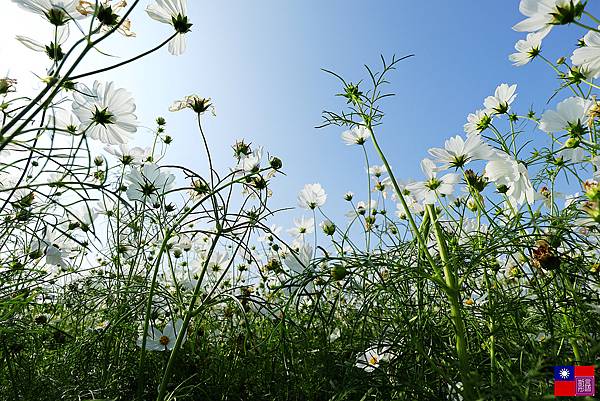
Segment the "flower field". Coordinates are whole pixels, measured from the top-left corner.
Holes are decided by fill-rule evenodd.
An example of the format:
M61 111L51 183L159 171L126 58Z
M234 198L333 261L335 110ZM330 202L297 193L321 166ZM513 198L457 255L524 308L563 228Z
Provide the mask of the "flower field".
M206 120L219 124L218 105L204 93L173 99L171 107L152 121L142 121L135 98L124 83L103 80L102 73L126 68L159 51L170 57L185 54L187 41L201 39L202 28L189 17L187 0L12 0L53 32L45 38L15 37L23 46L48 58L45 67L34 66L39 87L32 96L9 73L0 80L0 400L61 400L295 400L532 400L555 399L555 366L596 367L600 364L600 85L600 19L591 0L521 0L514 30L523 33L507 60L525 74L530 63L542 63L557 83L528 110L515 103L519 87L502 79L477 110L465 110L464 131L431 148L423 148L420 177L413 181L402 175L404 165L392 167L388 158L395 150L383 145L393 129L386 124L386 102L398 89L393 81L413 56L381 56L352 81L335 71L323 70L339 88L332 96L337 108L323 110L318 128L337 129L340 144L364 157L363 192L332 194L313 176L297 195L297 204L283 210L275 206L273 183L286 180L286 161L246 138L227 145L211 134ZM169 32L163 41L128 59L114 60L103 52L105 40L124 44L134 35L133 10L144 9L145 22ZM199 172L183 162L175 166L168 157L173 140L168 117L184 114L190 131L197 132L196 149L204 166ZM565 24L580 30L581 38L557 60L549 60L542 44L551 36L560 36ZM230 166L221 170L213 157L216 148L230 148ZM104 64L94 70L84 61L100 57ZM594 388L586 388L582 399L593 399Z

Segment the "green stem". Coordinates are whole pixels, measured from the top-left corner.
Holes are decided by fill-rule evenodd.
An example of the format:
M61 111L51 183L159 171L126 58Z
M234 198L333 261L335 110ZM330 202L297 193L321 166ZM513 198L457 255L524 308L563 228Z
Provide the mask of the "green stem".
M586 11L583 11L583 14L587 16L593 20L595 22L599 24L600 24L600 20L593 16L593 15Z
M200 293L204 276L213 253L222 232L218 231L215 236L212 243L203 266L202 271L196 285L194 292L190 301L188 307L181 329L177 335L176 341L167 363L159 389L158 395L156 401L163 401L165 397L167 383L171 373L174 363L176 354L180 348L190 323L191 319L194 315L194 308Z
M422 235L417 226L403 194L396 180L392 170L385 156L378 143L375 135L371 126L369 124L368 128L375 148L380 158L384 164L391 180L396 194L400 201L410 225L413 236L417 239L419 247L421 248L424 253L426 258L433 269L437 278L441 279L441 273L439 268L433 258ZM446 290L444 285L443 289Z
M69 78L73 81L89 76L97 74L111 70L127 64L137 60L146 56L158 50L164 46L172 39L178 34L176 32L160 44L151 49L136 56L119 63L103 68L85 73L80 74Z
M600 30L579 22L577 21L573 21L574 24L579 26L585 29L592 31L599 32L600 34Z
M466 337L466 332L461 310L460 294L460 290L457 286L457 281L450 262L444 234L437 218L434 205L428 204L426 207L432 223L439 249L440 257L442 261L445 281L448 288L447 294L451 309L451 318L454 326L456 341L456 349L459 362L461 379L463 386L463 396L466 401L474 399L473 389L471 385L469 361Z
M577 331L574 322L568 314L566 308L563 308L563 313L564 319L566 323L572 330L572 334L569 339L569 343L571 344L574 355L576 360L575 362L579 364L583 362L580 350L575 335ZM567 289L570 293L576 303L577 303L577 298L576 293L574 289L573 284L567 276L564 279Z

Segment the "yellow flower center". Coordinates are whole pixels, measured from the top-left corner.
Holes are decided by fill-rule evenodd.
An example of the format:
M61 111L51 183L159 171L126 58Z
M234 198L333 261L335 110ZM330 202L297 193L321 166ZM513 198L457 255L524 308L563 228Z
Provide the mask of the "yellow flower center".
M159 341L161 345L165 346L169 343L170 339L166 336L161 336L159 340Z

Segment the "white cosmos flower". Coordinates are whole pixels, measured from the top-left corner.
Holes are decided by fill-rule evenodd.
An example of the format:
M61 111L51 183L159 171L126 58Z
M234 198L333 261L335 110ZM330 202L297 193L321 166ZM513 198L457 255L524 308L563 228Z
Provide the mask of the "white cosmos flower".
M285 257L284 262L289 269L292 276L296 276L304 273L306 269L310 264L312 258L313 252L312 246L307 243L303 242L298 244L298 252L294 252L294 254L289 254Z
M287 254L284 259L284 262L288 269L288 274L293 278L305 275L312 275L313 271L311 264L313 254L313 250L311 245L305 242L295 243L297 251ZM286 285L283 290L285 295L287 296L297 289L298 285ZM312 280L308 280L303 289L309 292L314 292L314 284Z
M263 154L263 147L256 147L250 154L243 156L239 161L236 170L242 171L244 173L255 173L259 171Z
M464 126L464 131L469 135L478 134L485 130L489 126L492 121L493 110L484 109L482 110L478 110L474 113L469 114L467 118L467 122Z
M371 192L377 193L381 193L384 199L387 199L388 194L388 190L393 188L393 182L389 176L382 179L379 177L375 177L375 184L371 190ZM405 185L404 183L397 183L402 191ZM396 193L392 192L392 197L395 201L395 194Z
M445 141L445 148L432 148L428 150L429 154L433 157L435 162L444 164L438 168L438 171L446 169L450 167L458 168L462 167L467 163L474 160L487 160L495 156L495 154L490 146L484 142L480 134L474 134L467 137L466 141L458 135Z
M571 57L572 65L580 66L580 68L588 73L585 75L595 79L600 77L600 33L594 31L590 31L583 37L584 46L575 49Z
M516 92L517 85L516 84L509 86L506 82L497 87L493 96L489 96L484 100L484 104L485 108L491 110L497 114L503 114L508 112L511 104L517 96L515 92Z
M407 204L409 211L410 212L418 214L423 213L425 209L424 205L417 200L413 195L409 194L410 195L404 195L404 198ZM402 203L396 203L396 215L401 219L405 219L407 216L404 208Z
M576 147L572 148L572 147L563 146L557 154L557 158L562 159L563 162L578 163L582 162L585 158L585 153L584 149L580 147Z
M216 251L212 253L212 254L208 263L207 267L209 271L216 272L222 271L229 263L231 259L229 255L225 252ZM200 271L197 272L200 273Z
M406 188L408 190L415 196L417 200L422 201L427 204L434 204L439 196L447 196L452 194L454 190L454 185L459 182L460 178L457 174L451 173L447 174L440 178L437 178L436 167L433 161L427 158L426 158L421 161L421 167L427 179L424 181L415 182L407 185Z
M163 331L161 331L155 327L149 327L146 336L146 340L145 349L153 351L161 351L172 350L175 344L177 337L181 331L183 326L183 321L179 319L175 322L171 321L167 323ZM139 337L136 342L139 347L142 347L143 338ZM183 334L182 344L185 342L187 333Z
M365 144L366 140L370 138L370 132L366 127L362 126L356 126L349 130L343 132L341 135L342 140L344 141L346 145L360 145Z
M483 224L479 222L478 223L476 219L464 218L460 225L456 224L450 221L442 223L450 230L458 233L459 245L467 245L471 243L473 238L487 233L488 229L487 225Z
M525 202L533 204L535 197L535 192L530 181L527 169L523 163L519 163L513 158L503 154L503 155L498 154L498 157L488 162L485 168L485 172L484 176L488 178L491 182L508 187L506 194L511 202L515 204L520 205Z
M383 344L381 345L375 345L368 348L363 352L358 354L356 358L355 366L362 369L366 372L371 372L380 366L380 362L384 361L388 361L392 359L395 355L390 352L391 346Z
M84 1L86 0L80 0L77 8L80 13L86 16L96 14L96 6L106 9L110 8L113 14L118 14L126 9L127 5L127 0L103 0L96 2L96 0ZM127 37L135 37L136 35L131 29L131 19L127 19L121 23L117 29L118 32ZM101 32L107 32L113 29L114 25L101 24L100 29ZM119 18L115 22L116 23L120 22Z
M540 129L545 132L556 132L565 130L570 131L574 128L579 129L586 127L589 119L589 111L593 104L592 100L585 99L578 97L570 97L560 102L557 106L556 110L548 110L542 115L539 126Z
M209 110L210 110L212 115L216 117L215 107L211 102L211 98L204 98L194 94L193 95L189 95L180 100L176 100L169 108L169 111L174 112L183 110L187 108L191 109L200 115Z
M18 35L14 38L26 47L33 51L45 53L54 60L55 55L48 51L47 45L50 45L50 43L44 44L32 38L20 35ZM52 32L52 43L62 45L68 39L69 35L69 25L64 25L56 28L57 34L56 43L55 43L54 38L54 32ZM62 59L62 54L60 57L56 57L58 60ZM58 51L56 55L58 56Z
M48 19L53 24L57 26L63 25L72 19L81 19L86 17L78 11L79 0L12 0L22 8L40 15Z
M70 214L67 215L70 223L77 223L78 227L85 231L86 231L93 226L93 223L97 216L97 211L93 208L88 207L88 205L84 203L85 204L81 204L72 210Z
M288 233L295 239L300 239L304 238L304 235L312 233L314 230L314 218L307 218L303 217L294 219L294 227L287 230Z
M557 203L557 200L562 199L566 199L564 194L556 191L552 192L548 187L542 186L535 194L535 200L541 200L545 207L549 209L552 207L553 203Z
M527 34L526 39L517 40L515 47L516 53L512 53L509 57L509 60L516 66L522 66L528 63L536 57L541 51L542 39L546 36L547 32L536 32Z
M133 168L126 178L129 183L126 193L129 199L133 201L147 201L153 204L158 202L158 198L171 188L175 177L173 174L162 172L156 164L146 164L139 168Z
M579 5L580 0L521 0L519 7L520 12L527 17L526 19L513 26L514 31L527 32L533 32L542 31L549 32L556 21L555 15L559 14L558 7L564 8L565 7L570 8L570 2L575 6Z
M30 248L31 252L36 253L40 253L40 256L45 256L45 260L46 264L57 266L64 268L68 266L66 261L75 247L75 243L71 240L61 237L57 230L48 230L44 238L32 241Z
M382 166L376 165L375 165L368 168L368 173L376 178L378 178L380 177L387 172L385 165L380 165Z
M65 135L72 135L76 134L79 128L79 121L71 111L60 109L53 108L51 113L49 117L49 122L48 127L58 134Z
M93 87L88 93L74 92L73 97L73 112L81 123L81 130L85 131L88 136L107 144L118 144L127 142L137 130L137 118L134 112L136 108L134 101L130 93L122 88L114 88L114 82L101 83L95 80Z
M259 243L260 242L265 242L267 243L272 242L280 235L282 228L282 227L272 224L269 229L264 231L263 235L258 238Z
M151 154L151 149L148 147L144 148L138 147L134 147L130 148L128 144L120 144L117 146L105 146L104 149L106 152L118 158L120 162L124 165L128 165L133 164L138 165L148 160L148 159Z
M186 33L190 31L192 24L188 22L187 13L187 0L157 0L146 8L148 15L153 19L166 24L172 25L177 33L175 37L170 41L168 49L171 54L176 55L180 55L186 50Z
M110 217L115 217L118 211L119 204L113 199L108 197L104 197L98 201L94 207L94 212L97 214L104 215Z
M372 213L377 210L378 204L377 200L371 199L370 203L363 201L359 201L353 209L344 214L351 221L357 218L357 216L366 214L369 210L371 215L375 213Z
M300 192L298 196L298 203L300 207L311 210L319 207L323 206L326 201L327 197L325 191L319 183L315 183L313 184L306 184Z

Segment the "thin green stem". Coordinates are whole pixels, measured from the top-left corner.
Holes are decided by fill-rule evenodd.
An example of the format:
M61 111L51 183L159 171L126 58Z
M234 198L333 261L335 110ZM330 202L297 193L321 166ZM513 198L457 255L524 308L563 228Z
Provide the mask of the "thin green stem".
M593 16L593 15L586 11L583 11L583 14L587 16L593 20L595 22L599 24L600 24L600 20Z
M163 401L165 397L167 384L174 364L175 358L182 344L191 320L194 315L194 307L199 296L205 274L216 246L221 235L221 231L217 231L202 267L202 270L195 287L194 292L190 300L181 329L177 335L176 341L165 369L157 397L156 401Z
M396 194L401 203L411 228L414 238L416 238L419 246L422 250L426 258L434 271L436 278L440 279L440 283L444 284L441 280L442 275L440 270L432 256L423 237L417 226L410 209L409 208L404 196L396 180L393 172L382 150L379 145L374 132L371 126L368 126L374 146L380 158L384 164L391 180ZM445 284L442 288L445 290Z
M573 21L574 24L583 28L591 31L598 32L600 33L600 30L596 28L589 26L578 21Z
M470 370L465 327L462 315L460 297L460 290L457 286L456 274L452 269L445 237L437 217L434 205L428 204L426 208L432 222L439 249L440 257L443 264L444 276L448 289L447 294L451 309L451 318L454 326L456 341L456 349L459 362L461 378L463 385L463 398L468 401L474 399L474 395L470 376Z
M153 48L134 57L128 59L124 61L107 67L81 74L69 78L74 81L88 76L94 75L114 69L130 63L146 56L158 50L163 47L172 39L178 34L174 32L174 34L158 45Z

